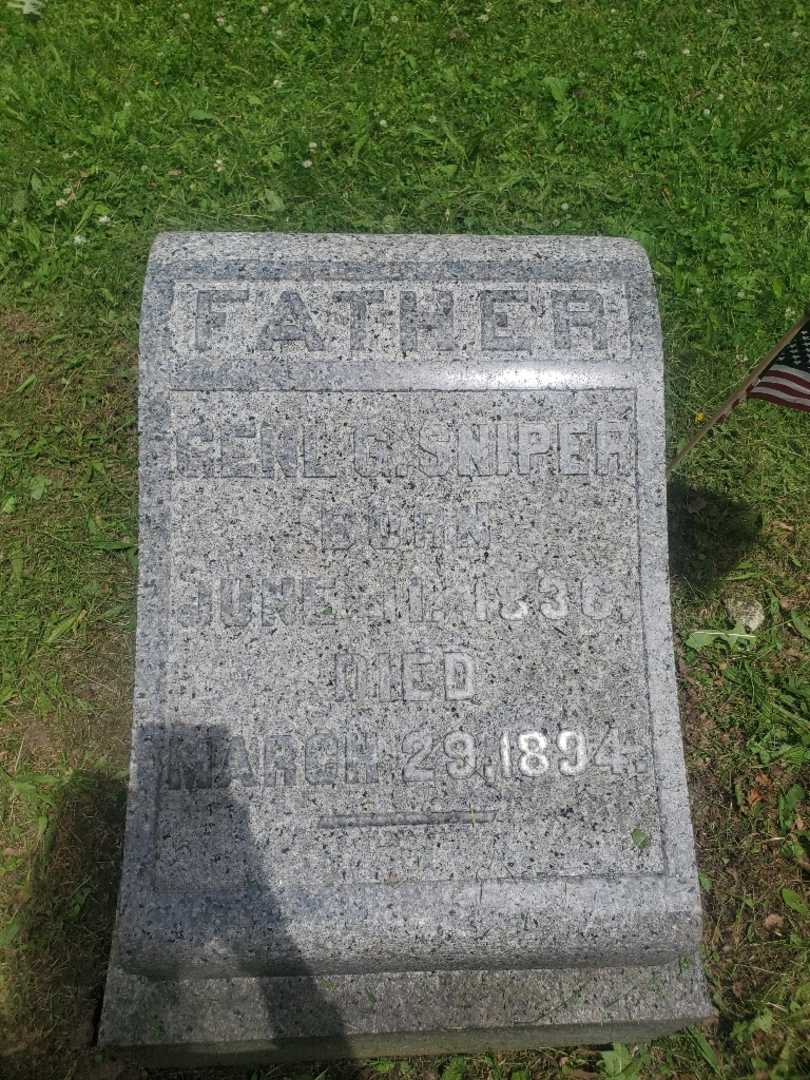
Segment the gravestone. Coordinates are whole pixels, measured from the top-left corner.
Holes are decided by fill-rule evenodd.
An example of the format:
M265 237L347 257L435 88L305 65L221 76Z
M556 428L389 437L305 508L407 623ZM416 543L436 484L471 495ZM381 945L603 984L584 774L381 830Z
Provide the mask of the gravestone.
M140 574L132 776L118 921L100 1040L161 1062L466 1050L647 1037L709 1016L697 955L701 921L677 710L668 598L661 337L649 265L638 245L617 239L178 234L159 237L150 257L142 314L140 406Z

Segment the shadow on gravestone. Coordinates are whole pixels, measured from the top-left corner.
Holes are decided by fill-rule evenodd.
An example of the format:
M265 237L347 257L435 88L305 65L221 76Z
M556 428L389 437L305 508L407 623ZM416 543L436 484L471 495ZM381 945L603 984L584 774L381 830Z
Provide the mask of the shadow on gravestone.
M668 488L668 518L670 574L679 585L685 584L698 592L709 593L716 583L732 570L756 544L762 525L760 509L708 489L692 487L680 481L672 481Z
M218 921L203 917L197 923L201 933L187 943L190 955L208 957L213 967L220 966L216 979L249 977L247 996L235 988L233 1003L234 1014L244 1020L244 1009L258 1014L268 1043L272 1042L283 1056L285 1041L308 1034L316 1060L319 1043L326 1058L350 1058L342 1014L323 996L314 973L308 968L298 944L285 932L285 915L272 890L272 869L262 857L251 826L248 802L252 790L261 798L259 778L245 784L245 759L230 759L234 732L214 723L175 727L141 724L133 732L133 764L145 759L150 747L163 746L162 760L154 779L159 789L137 795L156 798L160 810L155 822L155 885L144 882L144 901L148 904L152 887L159 891L161 903L201 902L221 915ZM154 979L161 981L161 1004L169 1023L169 1044L175 1028L181 1038L184 1018L210 1033L212 1045L235 1019L208 1009L204 977L181 962L161 959L154 968ZM277 978L266 976L266 960L253 955L248 913L261 912L262 929L271 931ZM172 758L171 738L181 732L207 751L209 766L201 777L192 759ZM184 858L178 858L175 878L169 868L172 858L180 854L171 837L173 825L180 828L180 850L188 842L188 831L182 825L189 815L209 822L210 830L199 833ZM233 1065L259 1063L266 1059L260 1046L252 1053L249 1043ZM181 1003L175 991L179 979L199 988L196 997L185 992ZM190 1000L198 1001L201 1013L192 1018L188 1013ZM161 859L168 875L160 887L158 864ZM156 1050L146 1063L160 1065L160 1050ZM222 927L222 935L210 934L212 922ZM205 881L205 893L195 892L195 882ZM158 1016L149 1016L148 1023L163 1023ZM230 917L239 930L228 928ZM220 1075L207 1070L199 1076ZM198 1075L183 1069L182 1076Z
M67 1075L81 1076L85 1080L123 1080L131 1075L97 1062L93 1042L104 986L118 890L126 796L124 780L99 771L74 772L64 784L45 787L36 785L52 802L31 874L16 900L18 932L2 960L3 994L0 1003L0 1075L9 1080L34 1080Z

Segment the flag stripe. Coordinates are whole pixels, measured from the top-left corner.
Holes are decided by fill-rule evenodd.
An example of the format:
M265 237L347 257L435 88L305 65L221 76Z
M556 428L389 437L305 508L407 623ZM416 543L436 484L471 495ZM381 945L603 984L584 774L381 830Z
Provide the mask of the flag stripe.
M804 402L798 399L792 400L786 400L782 397L777 397L767 392L763 391L750 395L753 397L779 405L801 411L806 411L810 412L810 402Z
M763 378L773 374L778 374L786 379L795 381L804 387L810 388L810 374L805 374L799 369L779 364L775 364L767 369Z
M790 393L784 390L775 387L763 386L760 390L759 386L751 390L749 396L752 397L760 397L777 404L789 404L797 407L806 408L810 408L810 393L804 394L796 393L798 394Z
M760 388L765 392L782 396L787 399L810 401L810 391L801 391L792 386L766 385L759 384L751 390L751 395L755 394L759 392Z
M788 393L797 394L810 394L810 384L801 384L781 376L771 376L770 374L763 377L752 389L761 386L770 386Z

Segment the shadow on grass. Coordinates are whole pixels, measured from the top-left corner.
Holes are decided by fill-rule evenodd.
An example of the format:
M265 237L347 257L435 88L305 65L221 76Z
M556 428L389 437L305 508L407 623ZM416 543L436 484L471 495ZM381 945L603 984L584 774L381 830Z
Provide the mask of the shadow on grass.
M0 1075L11 1079L81 1077L91 1080L123 1080L123 1069L97 1061L93 1044L104 985L118 888L126 795L124 780L99 772L76 772L57 787L28 887L21 898L20 929L6 957L4 994L7 1026L0 1047Z
M101 772L77 772L51 790L48 822L27 886L17 899L19 930L0 967L0 1076L4 1080L212 1080L242 1080L262 1076L314 1077L323 1071L313 1063L295 1063L263 1069L236 1062L231 1067L169 1067L157 1061L150 1064L122 1060L112 1051L100 1051L96 1044L120 884L127 789L124 780ZM320 1017L323 1031L339 1047L342 1041L342 1020L318 994L314 980L301 979L305 986L296 1001L282 1002L262 984L268 1021L274 1013L309 1012ZM235 827L249 868L252 848L247 823L237 816ZM335 1061L328 1070L334 1080L357 1073L357 1065ZM292 957L296 948L288 943Z
M709 593L717 582L730 572L756 543L762 525L761 510L711 490L691 487L679 481L673 481L668 488L668 517L670 572L676 583L701 593Z

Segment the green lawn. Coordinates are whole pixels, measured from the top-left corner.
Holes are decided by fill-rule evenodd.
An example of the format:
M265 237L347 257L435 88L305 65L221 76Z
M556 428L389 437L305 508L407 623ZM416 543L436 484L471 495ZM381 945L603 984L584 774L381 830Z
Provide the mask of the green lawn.
M810 302L810 6L797 0L743 0L705 4L576 0L355 0L118 2L50 0L36 20L4 7L0 15L0 1045L0 1074L49 1080L134 1078L91 1049L116 889L129 714L136 555L135 401L138 301L150 242L163 229L610 234L635 236L647 247L658 280L667 360L671 451ZM810 652L810 417L753 402L738 412L683 465L671 494L675 604L684 724L706 911L705 963L720 1021L716 1028L633 1048L330 1067L322 1077L499 1078L570 1076L799 1078L810 1074L809 872ZM750 649L733 651L722 642L698 651L684 644L693 629L732 627L722 601L731 590L762 604L767 618Z

